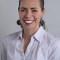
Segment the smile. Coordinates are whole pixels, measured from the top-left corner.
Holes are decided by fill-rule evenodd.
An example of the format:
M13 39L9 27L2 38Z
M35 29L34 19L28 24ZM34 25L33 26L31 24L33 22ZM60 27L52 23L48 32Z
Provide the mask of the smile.
M34 21L28 20L24 20L24 22L28 25L33 23L35 21L33 20Z
M32 23L34 21L24 21L27 23Z

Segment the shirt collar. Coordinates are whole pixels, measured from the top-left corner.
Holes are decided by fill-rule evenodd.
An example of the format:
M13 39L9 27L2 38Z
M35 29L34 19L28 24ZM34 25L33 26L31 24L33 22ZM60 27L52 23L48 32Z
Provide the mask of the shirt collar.
M40 28L38 30L33 36L37 41L41 41L39 40L43 37L44 33L45 30L44 30L43 26L40 26ZM19 34L19 37L22 38L23 30L21 30Z
M41 25L37 32L33 35L37 41L41 42L41 38L43 37L44 33L45 29L44 31L43 25L42 27Z
M21 30L19 34L19 37L22 38L23 30Z

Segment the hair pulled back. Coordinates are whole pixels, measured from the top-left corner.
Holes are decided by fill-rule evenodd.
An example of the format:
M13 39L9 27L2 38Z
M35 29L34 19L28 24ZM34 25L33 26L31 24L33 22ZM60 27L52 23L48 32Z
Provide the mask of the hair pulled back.
M44 9L44 0L39 0L40 2L41 11L45 10ZM44 30L45 28L45 22L46 21L42 20L42 17L40 21L40 26L43 26ZM17 24L20 25L21 25L22 29L23 27L20 22L20 20L17 20ZM21 0L19 0L19 8L20 6Z

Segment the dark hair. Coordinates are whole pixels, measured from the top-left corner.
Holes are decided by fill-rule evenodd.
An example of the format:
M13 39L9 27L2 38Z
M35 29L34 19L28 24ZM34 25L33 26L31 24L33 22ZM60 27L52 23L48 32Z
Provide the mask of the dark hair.
M44 9L44 0L40 0L40 3L41 11L45 10ZM45 22L44 19L43 21L41 17L40 26L43 26L44 30L45 28ZM20 22L20 20L18 20L17 23L19 26L20 24L22 28L23 28ZM19 8L20 6L21 0L19 0Z
M45 10L44 9L44 0L38 0L40 1L41 11ZM20 8L20 4L21 0L19 0L19 6Z

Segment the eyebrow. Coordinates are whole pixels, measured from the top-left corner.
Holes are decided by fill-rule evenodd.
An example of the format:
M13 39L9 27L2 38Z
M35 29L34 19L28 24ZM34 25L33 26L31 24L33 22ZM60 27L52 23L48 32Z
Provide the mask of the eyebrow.
M30 9L37 9L39 8L33 7ZM22 7L20 8L22 9L26 9L28 8Z

